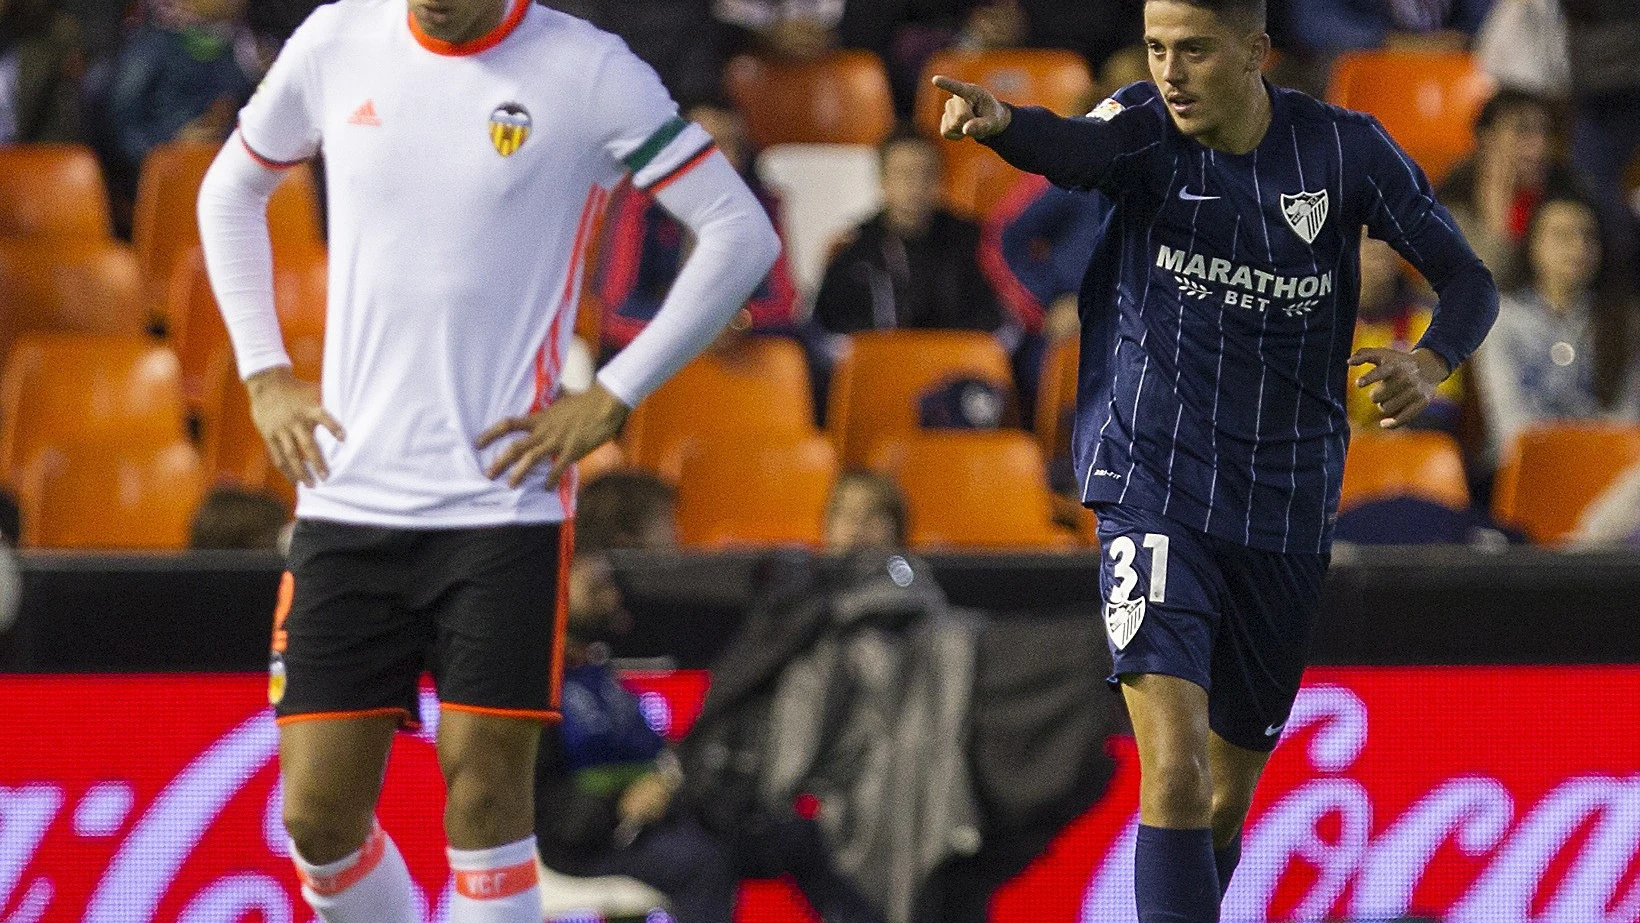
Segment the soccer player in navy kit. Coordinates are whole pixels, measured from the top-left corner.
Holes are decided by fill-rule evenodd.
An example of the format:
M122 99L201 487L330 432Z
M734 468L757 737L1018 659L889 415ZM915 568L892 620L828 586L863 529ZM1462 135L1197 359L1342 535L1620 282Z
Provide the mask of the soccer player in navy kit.
M1497 288L1418 169L1374 119L1265 84L1260 73L1269 48L1263 0L1149 0L1144 11L1152 82L1128 86L1081 119L1004 105L983 88L940 77L934 82L949 93L942 129L946 137L980 139L1010 163L1066 187L1100 191L1115 209L1081 289L1082 347L1075 453L1082 500L1099 511L1107 637L1139 745L1142 772L1135 886L1140 923L1213 922L1240 853L1240 833L1256 784L1296 697L1327 566L1348 437L1345 396L1351 366L1373 366L1359 377L1392 429L1417 417L1443 379L1479 345L1496 314ZM1416 349L1350 351L1359 289L1358 243L1363 225L1413 263L1441 296L1433 322Z

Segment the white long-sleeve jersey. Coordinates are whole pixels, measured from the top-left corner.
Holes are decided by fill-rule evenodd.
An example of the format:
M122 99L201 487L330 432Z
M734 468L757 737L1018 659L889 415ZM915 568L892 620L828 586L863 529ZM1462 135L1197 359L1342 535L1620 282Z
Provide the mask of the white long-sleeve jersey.
M597 376L616 397L633 406L708 344L765 275L780 246L760 205L700 128L684 121L654 73L611 34L527 0L514 0L504 21L490 34L460 46L422 35L403 0L343 0L319 8L289 40L201 188L199 213L208 266L244 378L287 361L273 305L271 259L264 207L282 169L324 152L329 204L329 286L321 400L348 434L340 443L322 428L316 434L330 470L329 479L299 491L298 516L386 526L430 528L559 521L570 514L571 492L544 490L544 464L517 490L483 473L506 442L478 452L473 441L494 422L537 409L554 397L573 329L588 242L611 189L628 175L692 229L699 241L656 320Z

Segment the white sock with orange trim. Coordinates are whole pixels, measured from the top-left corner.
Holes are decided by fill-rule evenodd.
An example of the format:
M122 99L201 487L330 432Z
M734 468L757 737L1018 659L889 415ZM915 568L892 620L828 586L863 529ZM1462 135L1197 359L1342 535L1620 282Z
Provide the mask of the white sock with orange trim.
M412 883L405 861L392 840L378 824L374 828L361 849L340 860L322 865L313 865L304 860L292 845L290 852L303 885L301 893L319 917L327 923L421 923L412 894Z
M541 923L542 908L537 887L537 872L535 858L535 838L531 836L516 842L488 849L468 850L449 848L447 852L455 880L455 890L450 907L450 923Z

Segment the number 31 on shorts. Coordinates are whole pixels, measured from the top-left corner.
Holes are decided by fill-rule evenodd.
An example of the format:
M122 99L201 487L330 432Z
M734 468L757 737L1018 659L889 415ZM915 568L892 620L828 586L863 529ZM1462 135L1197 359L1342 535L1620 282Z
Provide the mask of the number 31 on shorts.
M1112 573L1114 582L1110 589L1108 602L1114 605L1128 603L1141 577L1133 566L1138 550L1132 536L1122 535L1110 542L1108 553L1113 562ZM1143 546L1150 554L1148 600L1152 603L1164 603L1166 595L1169 537L1164 534L1148 533L1143 536Z

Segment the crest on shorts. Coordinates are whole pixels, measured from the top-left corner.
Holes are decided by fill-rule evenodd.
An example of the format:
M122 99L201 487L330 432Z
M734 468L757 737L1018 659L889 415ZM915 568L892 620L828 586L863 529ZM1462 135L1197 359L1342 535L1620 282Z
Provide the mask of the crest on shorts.
M524 145L530 135L532 123L530 115L520 104L510 102L497 107L491 115L489 121L489 131L493 146L504 157L510 156Z
M1325 190L1317 192L1304 192L1294 195L1282 194L1281 201L1283 214L1292 230L1305 240L1307 244L1313 244L1325 223L1329 213L1329 193Z
M1100 103L1093 110L1088 113L1086 117L1103 122L1109 122L1124 110L1124 106L1114 98L1107 98Z
M1114 646L1123 651L1137 633L1144 619L1146 598L1141 596L1126 601L1106 603L1104 613L1107 631Z

